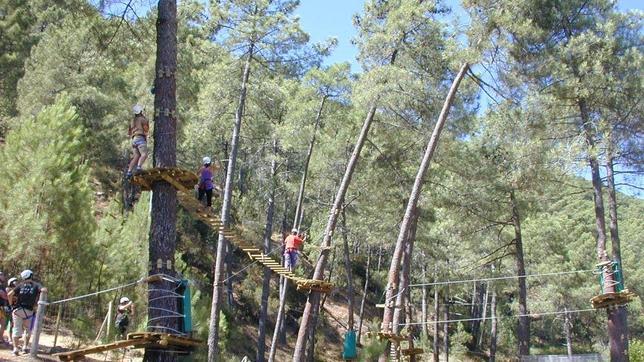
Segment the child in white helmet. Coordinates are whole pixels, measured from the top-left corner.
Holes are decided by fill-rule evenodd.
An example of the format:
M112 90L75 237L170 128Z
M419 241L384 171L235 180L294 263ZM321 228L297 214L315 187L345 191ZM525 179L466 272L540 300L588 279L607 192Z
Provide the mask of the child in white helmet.
M134 116L128 128L128 135L131 139L131 143L133 150L133 158L129 164L126 176L129 179L132 175L133 170L140 173L143 164L147 158L148 153L147 144L147 138L149 130L149 122L143 114L143 107L137 103L132 109Z
M123 297L119 299L119 304L117 308L117 314L115 322L115 325L119 334L122 338L126 338L126 331L129 324L129 315L133 316L135 311L133 302L127 297Z
M202 160L202 165L199 171L198 198L200 202L205 198L206 204L209 209L212 205L212 198L214 186L213 177L213 171L211 167L212 162L210 157L204 157Z

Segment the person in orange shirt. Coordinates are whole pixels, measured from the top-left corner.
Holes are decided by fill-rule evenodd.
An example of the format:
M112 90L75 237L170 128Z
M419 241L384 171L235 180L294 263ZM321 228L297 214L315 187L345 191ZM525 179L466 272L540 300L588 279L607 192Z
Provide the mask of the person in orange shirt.
M305 240L298 235L298 230L294 228L291 235L287 236L285 240L285 253L284 251L285 266L288 270L292 272L296 265L298 258L300 249L304 241Z

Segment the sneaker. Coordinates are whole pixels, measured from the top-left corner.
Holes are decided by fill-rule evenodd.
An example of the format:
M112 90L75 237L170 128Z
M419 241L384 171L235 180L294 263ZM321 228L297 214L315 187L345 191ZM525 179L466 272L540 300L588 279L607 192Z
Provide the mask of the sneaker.
M131 171L127 171L125 175L125 177L127 180L131 179L133 175Z
M27 348L23 348L22 351L24 354L28 354L29 353L29 349Z
M135 170L135 174L139 174L142 173L143 169L139 166L137 166Z
M14 348L12 352L14 354L12 355L19 356L19 350Z

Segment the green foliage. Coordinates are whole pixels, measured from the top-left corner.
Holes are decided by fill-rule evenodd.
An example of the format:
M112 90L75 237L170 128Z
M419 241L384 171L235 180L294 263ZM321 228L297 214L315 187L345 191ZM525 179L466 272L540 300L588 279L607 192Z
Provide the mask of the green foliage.
M630 341L629 348L629 360L632 362L640 362L644 361L644 340L635 339Z

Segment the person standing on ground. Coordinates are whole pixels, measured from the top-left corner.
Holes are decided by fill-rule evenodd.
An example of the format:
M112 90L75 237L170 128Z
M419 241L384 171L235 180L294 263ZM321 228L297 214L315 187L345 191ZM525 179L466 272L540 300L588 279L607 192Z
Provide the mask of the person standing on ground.
M210 157L204 157L202 161L202 166L199 170L198 198L201 202L205 197L207 206L209 209L212 205L212 198L214 186L213 179L212 162Z
M9 298L6 291L6 278L4 274L0 271L0 343L5 344L6 342L4 336L5 330L11 317L11 310L9 302ZM9 333L9 339L11 339L11 333Z
M294 228L292 231L291 235L287 236L284 242L285 244L285 253L284 253L286 268L292 272L297 264L299 253L298 248L299 250L305 240L298 235L298 230Z
M147 143L147 138L149 130L149 122L143 114L144 107L138 104L132 107L132 111L134 116L130 123L128 130L128 135L131 139L131 143L133 150L133 157L129 165L126 177L131 179L133 170L137 173L142 171L142 166L146 159L148 154Z
M130 322L129 315L134 316L135 310L133 302L127 297L123 297L119 300L119 304L117 308L117 314L115 322L116 327L120 337L123 339L126 337L126 332Z
M31 336L31 328L32 320L35 315L35 308L37 304L40 293L44 288L38 283L33 280L33 272L27 269L20 274L22 281L16 287L9 291L9 298L15 296L16 300L16 308L12 311L13 329L13 354L17 356L19 353L20 340L23 336L24 344L22 349L23 353L28 353L29 340Z

